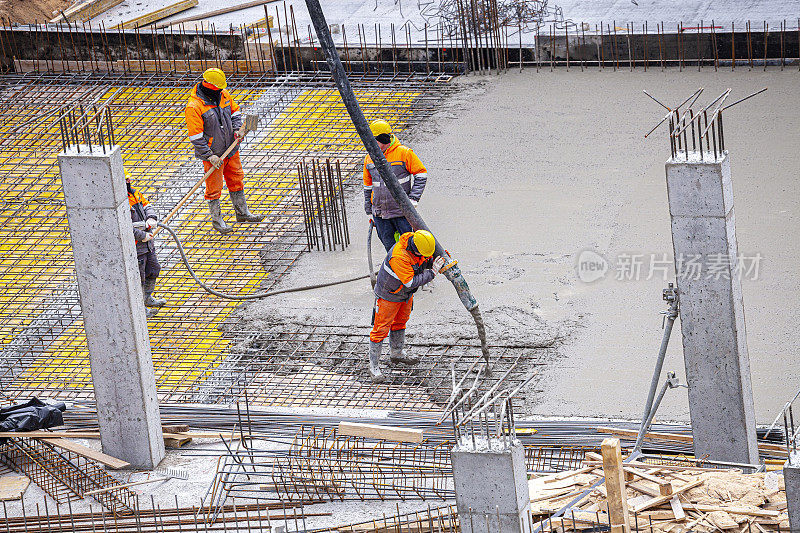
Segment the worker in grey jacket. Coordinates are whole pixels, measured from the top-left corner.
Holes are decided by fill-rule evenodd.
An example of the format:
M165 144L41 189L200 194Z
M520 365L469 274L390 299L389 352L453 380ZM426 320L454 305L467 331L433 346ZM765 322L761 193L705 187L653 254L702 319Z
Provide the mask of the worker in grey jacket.
M126 172L126 182L132 222L144 222L146 226L142 229L134 227L133 232L136 245L137 258L145 304L147 308L147 317L149 318L156 314L156 310L151 308L160 308L166 304L166 300L153 298L156 281L161 269L155 252L154 239L154 233L157 226L157 214L154 208L140 192L131 186L130 179Z

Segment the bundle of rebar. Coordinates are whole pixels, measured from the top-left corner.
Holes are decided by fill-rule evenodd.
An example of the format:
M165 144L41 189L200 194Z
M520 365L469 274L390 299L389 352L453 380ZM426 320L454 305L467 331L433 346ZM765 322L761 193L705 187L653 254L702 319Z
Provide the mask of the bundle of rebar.
M341 168L339 160L332 165L330 158L324 161L313 159L309 162L304 161L298 164L298 178L301 194L306 238L309 251L315 248L332 251L339 247L343 250L350 244Z
M2 530L6 533L49 533L54 532L69 533L112 531L116 533L159 533L189 531L219 532L256 531L272 531L274 526L281 526L288 530L300 530L299 522L308 516L320 516L328 513L308 514L301 509L301 504L274 504L264 503L232 504L217 508L206 506L181 506L175 495L175 507L156 505L153 499L140 502L138 498L130 512L122 515L101 511L73 512L71 506L52 513L45 498L42 506L36 503L37 515L8 516L5 505L2 519L4 523Z
M37 439L15 438L7 441L0 449L0 462L27 476L58 503L63 503L84 498L85 494L100 489L110 489L91 495L113 514L130 512L134 510L136 494L126 487L116 487L121 484L117 479L111 476L97 463L80 455Z
M263 450L248 446L228 455L218 470L212 489L212 501L218 500L220 495L283 501L308 501L448 499L454 497L449 452L452 443L406 443L339 435L336 428L323 428L310 426L302 428L286 450Z

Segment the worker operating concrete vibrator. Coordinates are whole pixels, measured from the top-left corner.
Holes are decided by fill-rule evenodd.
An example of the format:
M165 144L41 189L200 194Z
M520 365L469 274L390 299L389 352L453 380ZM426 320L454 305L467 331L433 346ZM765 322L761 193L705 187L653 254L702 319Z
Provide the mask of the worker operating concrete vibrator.
M391 362L412 365L419 363L419 358L405 354L405 328L413 307L413 296L417 289L433 280L444 265L445 261L443 257L432 258L436 245L433 235L424 229L413 232L403 233L389 251L378 273L375 288L376 301L373 312L373 328L370 334L369 361L369 370L373 382L380 383L386 380L380 369L379 362L381 356L383 340L389 336Z
M381 241L387 251L394 245L400 235L414 230L404 216L399 206L382 180L375 165L368 154L364 162L363 176L364 194L364 206L366 214L372 218ZM375 120L370 124L370 128L393 171L400 185L415 207L422 196L427 180L427 170L413 150L403 145L392 132L391 127L385 120Z
M195 85L191 91L186 107L185 114L189 137L195 149L195 156L203 161L205 171L215 169L206 180L205 198L208 202L213 228L224 234L233 230L222 217L220 202L223 180L227 186L235 212L237 222L260 222L265 217L256 215L249 211L245 196L243 179L244 173L237 146L226 158L222 158L227 149L244 135L244 124L239 106L226 89L227 81L224 72L217 68L208 68L203 75L203 80Z
M162 299L157 299L153 297L156 281L161 269L155 250L154 239L154 233L157 227L158 216L154 208L140 192L132 187L129 175L125 172L126 182L132 223L143 222L144 228L134 227L133 233L136 244L137 259L144 298L144 303L147 308L147 318L152 317L156 312L154 308L159 308L165 305L166 301Z

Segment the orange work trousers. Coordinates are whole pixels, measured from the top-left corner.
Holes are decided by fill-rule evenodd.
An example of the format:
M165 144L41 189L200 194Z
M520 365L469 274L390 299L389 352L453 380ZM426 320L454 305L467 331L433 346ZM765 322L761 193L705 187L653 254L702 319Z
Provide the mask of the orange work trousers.
M244 174L238 150L234 154L224 159L220 168L215 170L206 180L205 195L206 200L220 199L223 183L223 179L229 191L232 192L243 190L243 180ZM203 161L205 173L214 166L207 161Z
M377 299L374 317L373 329L370 334L370 340L374 342L380 342L388 336L390 331L404 330L412 310L413 300L413 295L409 300L402 302L392 302L379 298Z

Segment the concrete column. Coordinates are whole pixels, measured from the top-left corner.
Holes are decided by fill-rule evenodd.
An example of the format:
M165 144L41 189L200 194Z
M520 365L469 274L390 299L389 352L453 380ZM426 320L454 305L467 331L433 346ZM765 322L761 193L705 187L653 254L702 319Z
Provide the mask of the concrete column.
M788 513L791 532L800 532L800 452L794 451L790 456L783 469Z
M141 468L154 468L165 454L150 346L121 156L118 145L104 155L97 147L90 154L87 146L80 146L80 153L74 148L58 156L90 360L103 451Z
M694 452L697 457L708 456L711 460L757 464L758 458L749 358L746 340L744 308L737 266L737 248L730 167L727 152L715 161L701 161L698 154L689 152L688 161L682 155L665 163L677 281L680 298L680 314L691 421L694 438ZM689 263L701 264L700 274Z
M503 446L499 439L491 441L491 445L487 445L486 439L478 438L477 447L466 441L455 446L451 452L456 498L462 533L522 533L529 530L528 518L530 507L530 500L523 446L517 441L509 447Z

